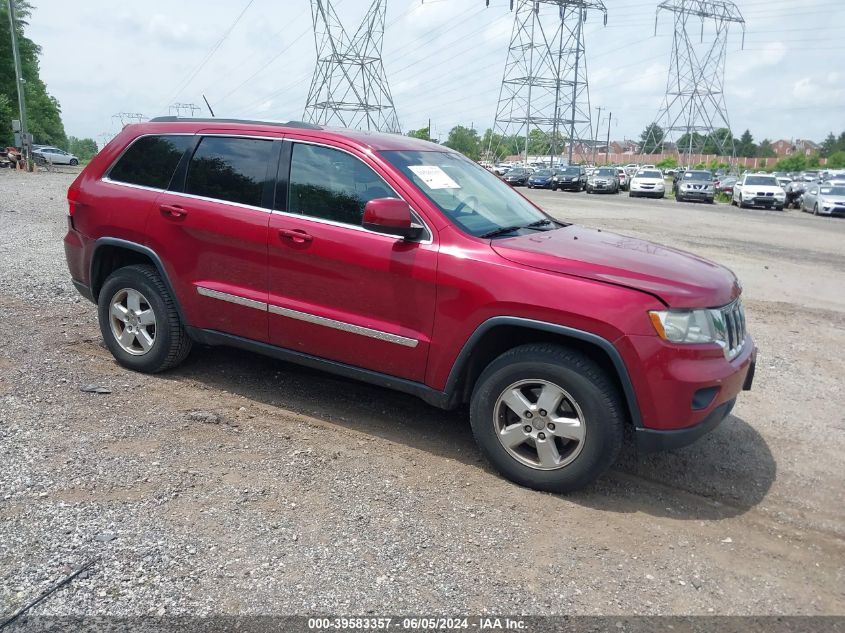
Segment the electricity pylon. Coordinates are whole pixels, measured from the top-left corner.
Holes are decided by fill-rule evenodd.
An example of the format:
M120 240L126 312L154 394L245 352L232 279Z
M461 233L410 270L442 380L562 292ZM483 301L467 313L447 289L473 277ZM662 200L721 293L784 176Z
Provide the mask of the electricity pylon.
M168 109L170 115L174 114L175 109L175 116L182 117L182 112L185 111L188 117L193 117L195 112L199 112L201 109L198 105L191 103L172 103Z
M488 153L495 154L498 144L515 136L522 140L520 151L527 158L532 144L550 155L552 163L567 145L569 162L576 158L582 161L588 160L593 134L584 40L584 23L590 10L600 11L607 22L607 10L602 0L517 0L514 23L497 108L493 132L488 149Z
M400 129L382 60L382 50L387 0L372 0L369 9L354 34L350 37L338 17L330 0L311 0L312 17L317 55L317 60L303 116L306 121L318 124L399 133Z
M118 119L120 123L121 128L131 123L139 123L147 118L144 114L140 113L123 112L119 112L119 113L112 115L112 119Z
M673 44L665 98L655 122L662 130L662 135L652 126L642 150L658 146L663 150L667 142L683 141L683 147L676 147L679 154L686 152L688 163L694 153L703 154L706 147L713 149L719 154L735 157L734 134L720 133L720 130L730 130L730 126L724 92L724 76L729 28L732 22L742 27L744 44L745 22L737 6L729 0L666 0L658 5L655 20L655 34L657 30L657 21L661 10L670 11L674 16Z

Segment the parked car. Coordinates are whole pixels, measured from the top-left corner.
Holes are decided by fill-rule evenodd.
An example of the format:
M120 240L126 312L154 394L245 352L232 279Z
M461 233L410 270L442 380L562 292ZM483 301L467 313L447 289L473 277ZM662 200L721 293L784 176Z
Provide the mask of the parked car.
M801 210L807 212L811 212L815 215L845 215L845 185L841 186L836 186L829 183L824 183L820 184L811 184L807 189L803 196L801 204Z
M776 179L779 185L785 190L788 185L792 182L790 178L783 176L776 176Z
M785 195L784 208L800 208L801 204L801 199L806 189L807 183L802 180L792 180L784 189Z
M732 194L734 186L735 186L739 179L734 176L726 175L714 182L714 190L718 193Z
M629 178L624 168L617 168L617 175L618 177L620 190L628 190L629 182Z
M613 193L615 194L619 192L619 182L616 168L608 167L597 168L587 179L586 193L605 192Z
M559 169L557 173L553 178L551 187L554 192L558 189L573 191L582 191L586 188L587 176L585 168L577 166L567 166Z
M41 156L48 162L54 164L65 164L75 166L79 164L79 160L76 156L58 148L51 146L43 146L38 149L33 150L33 155Z
M673 185L676 201L681 202L693 200L700 200L710 203L714 203L715 193L713 179L711 172L706 170L686 170L675 180Z
M82 295L96 303L102 337L120 366L150 374L172 368L187 358L193 343L233 346L410 393L445 410L468 405L471 428L480 448L494 467L516 483L561 493L585 487L615 461L629 425L642 450L683 446L716 427L729 414L740 392L752 386L757 348L746 330L741 286L732 271L692 255L631 238L557 221L466 157L443 146L404 136L325 128L305 123L275 124L232 120L165 117L125 127L86 167L68 190L68 230L63 243L73 283ZM332 392L314 383L313 398L331 403Z
M636 197L645 196L650 197L663 198L665 194L665 182L662 173L658 170L644 170L639 171L631 180L629 193L629 197Z
M819 172L814 170L809 170L801 173L801 179L807 182L818 182L819 178Z
M734 188L732 199L732 204L742 208L751 207L757 207L772 208L778 210L783 210L787 195L775 177L767 174L752 174L746 173L741 180Z
M504 181L512 186L522 185L523 186L527 185L528 179L531 174L527 169L518 167L510 170L502 177Z
M547 189L552 188L553 177L555 176L556 170L548 169L540 169L528 177L527 184L528 188L542 188Z
M507 173L511 169L510 165L499 164L494 166L492 171L497 175L501 176Z

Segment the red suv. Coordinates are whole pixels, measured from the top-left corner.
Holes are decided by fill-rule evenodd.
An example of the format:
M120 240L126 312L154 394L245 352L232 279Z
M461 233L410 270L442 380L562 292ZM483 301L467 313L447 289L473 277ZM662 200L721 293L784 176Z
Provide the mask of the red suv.
M695 256L640 240L557 221L487 171L448 148L411 138L314 126L217 119L164 118L127 127L91 162L68 190L69 213L65 249L71 276L80 293L97 304L103 338L120 365L143 372L159 372L181 363L194 343L235 346L413 394L440 408L468 405L472 429L482 452L501 473L520 484L551 491L570 491L587 485L615 461L628 425L643 450L684 446L718 425L753 379L756 349L746 329L740 286L730 270Z

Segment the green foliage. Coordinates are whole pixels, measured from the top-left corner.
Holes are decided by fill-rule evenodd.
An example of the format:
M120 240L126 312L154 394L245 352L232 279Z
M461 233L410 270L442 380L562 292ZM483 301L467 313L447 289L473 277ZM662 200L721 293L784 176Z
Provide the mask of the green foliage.
M26 19L31 15L32 7L30 3L22 0L16 0L16 28L23 76L25 80L25 93L29 130L33 136L34 142L62 146L68 144L61 118L61 111L58 101L47 93L46 86L40 79L38 57L41 49L24 35L24 28L27 24ZM13 141L13 133L11 129L11 119L19 119L18 102L11 41L8 30L9 12L7 0L0 0L0 52L0 97L5 97L6 110L0 102L0 145L10 145Z
M425 127L417 130L410 130L407 134L407 136L427 141L431 140L430 135L430 131L429 127Z
M658 153L661 147L662 142L665 135L664 130L656 123L650 123L640 136L641 149L641 153L648 154Z
M753 157L757 155L757 146L754 142L753 137L750 130L746 130L742 135L735 143L737 156L744 157Z
M764 158L773 158L777 156L775 152L769 139L764 139L759 145L757 151L757 156Z
M808 159L803 153L799 153L778 161L775 165L775 169L779 171L802 171L808 168ZM818 158L816 157L816 162L818 165Z
M96 142L90 138L86 138L80 139L71 135L68 139L67 146L65 149L76 156L81 160L89 160L95 156L98 150Z
M832 153L828 156L827 167L834 169L840 169L845 168L845 150L840 150Z
M672 169L676 169L679 165L678 160L674 157L668 157L659 161L654 165L661 170Z
M705 154L730 155L731 149L732 134L730 130L726 128L721 128L714 131L711 135L705 136L694 132L691 137L687 134L682 135L677 142L677 147L680 152L688 152L691 146L692 154Z
M450 130L447 140L444 144L448 147L462 153L473 160L477 160L480 158L481 140L475 130L459 125Z

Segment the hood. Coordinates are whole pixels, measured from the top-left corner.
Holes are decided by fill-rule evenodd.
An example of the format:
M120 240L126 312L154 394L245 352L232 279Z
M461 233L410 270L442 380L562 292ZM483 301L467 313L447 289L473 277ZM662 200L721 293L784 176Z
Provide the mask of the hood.
M740 294L741 289L735 275L727 268L691 254L638 239L593 229L571 225L560 229L492 241L491 246L501 256L513 262L540 269L624 286L654 295L670 307L689 308L718 307L728 304Z
M819 194L819 199L830 203L838 205L845 204L845 196L841 195Z

